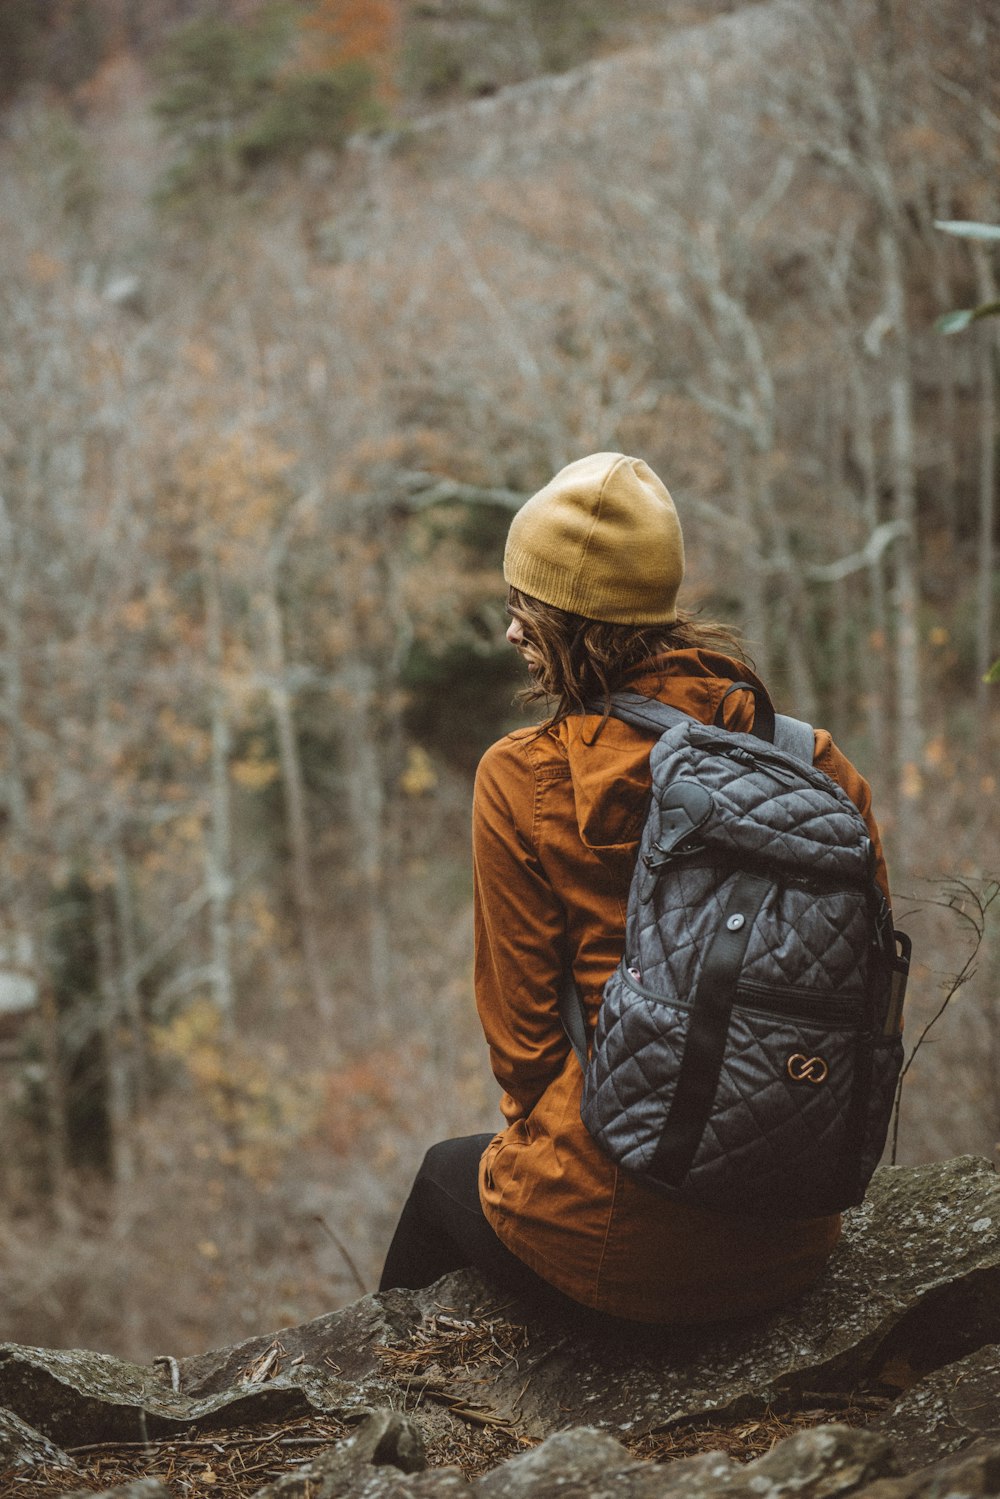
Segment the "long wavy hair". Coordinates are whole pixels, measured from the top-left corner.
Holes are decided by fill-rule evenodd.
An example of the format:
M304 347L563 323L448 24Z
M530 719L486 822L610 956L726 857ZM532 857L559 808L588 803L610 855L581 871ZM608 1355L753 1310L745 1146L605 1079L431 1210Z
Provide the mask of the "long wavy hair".
M611 695L622 687L629 675L644 663L669 651L698 648L723 652L752 667L736 629L723 623L705 620L680 609L675 623L643 626L597 621L558 609L511 588L508 592L508 613L520 623L525 643L532 650L531 680L517 695L523 705L545 701L551 710L540 726L541 733L569 716L583 712L586 704L601 703L604 721L609 716Z

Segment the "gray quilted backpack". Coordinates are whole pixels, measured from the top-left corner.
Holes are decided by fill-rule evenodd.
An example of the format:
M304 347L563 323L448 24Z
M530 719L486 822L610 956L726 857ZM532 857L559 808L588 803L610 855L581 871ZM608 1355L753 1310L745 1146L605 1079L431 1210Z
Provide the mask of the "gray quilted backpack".
M729 691L752 691L756 701L753 733L732 732L717 724L708 726L663 703L626 693L613 696L612 713L630 724L661 732L650 754L651 796L629 898L625 955L605 987L590 1056L578 997L570 984L562 1006L563 1021L584 1069L581 1119L607 1155L631 1175L677 1199L729 1214L801 1217L831 1213L861 1201L884 1145L902 1058L901 1013L910 941L893 930L889 909L874 879L875 857L863 816L839 785L813 766L813 732L806 724L776 716L765 694L743 682Z

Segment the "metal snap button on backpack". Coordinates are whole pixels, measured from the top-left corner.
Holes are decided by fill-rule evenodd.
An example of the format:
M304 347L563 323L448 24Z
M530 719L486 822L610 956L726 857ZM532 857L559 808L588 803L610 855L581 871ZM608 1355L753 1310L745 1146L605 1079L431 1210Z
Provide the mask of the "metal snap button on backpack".
M745 925L745 918L743 914L737 913L729 917L726 922L727 929L731 931L738 931Z

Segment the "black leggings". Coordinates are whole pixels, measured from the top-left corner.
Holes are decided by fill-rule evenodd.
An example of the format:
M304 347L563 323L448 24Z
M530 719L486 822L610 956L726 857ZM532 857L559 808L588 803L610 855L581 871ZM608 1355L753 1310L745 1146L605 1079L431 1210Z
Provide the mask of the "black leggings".
M479 1162L493 1135L480 1134L443 1141L428 1149L403 1209L386 1257L379 1289L426 1287L450 1271L471 1266L506 1289L517 1291L542 1291L549 1297L559 1295L502 1244L483 1214L478 1189Z

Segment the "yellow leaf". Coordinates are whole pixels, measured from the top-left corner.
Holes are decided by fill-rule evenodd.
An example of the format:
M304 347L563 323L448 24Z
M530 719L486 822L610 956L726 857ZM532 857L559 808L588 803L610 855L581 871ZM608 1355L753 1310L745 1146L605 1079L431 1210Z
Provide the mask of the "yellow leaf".
M60 278L65 268L64 263L43 251L33 251L28 258L28 270L32 280L38 285L49 285Z
M919 799L923 790L923 782L918 766L912 762L906 762L902 769L900 787L901 795L905 800L914 801Z
M948 756L948 745L943 736L937 736L927 743L924 754L925 763L932 767L939 767L944 764Z
M249 759L233 762L229 770L233 779L243 789L253 792L261 791L274 782L280 773L276 761Z
M406 767L400 777L400 786L406 795L415 797L427 794L437 786L438 778L427 752L421 746L411 746L408 751Z

